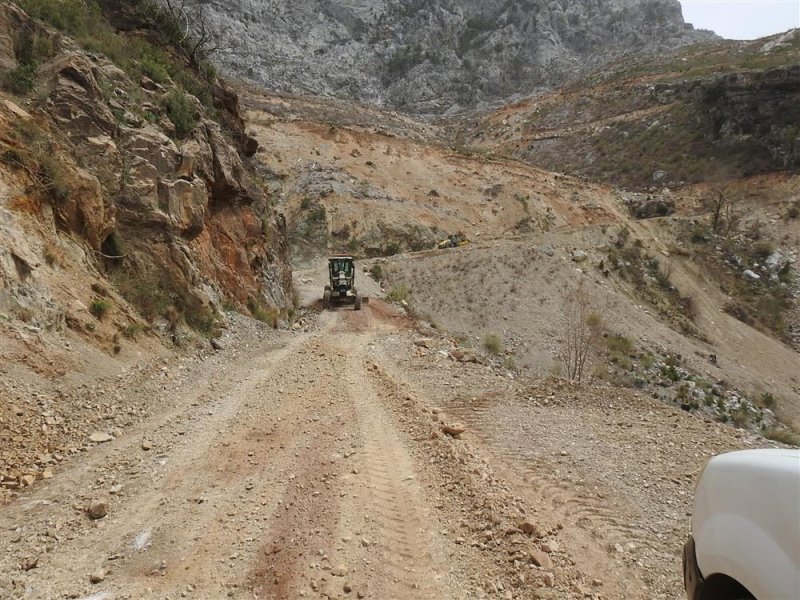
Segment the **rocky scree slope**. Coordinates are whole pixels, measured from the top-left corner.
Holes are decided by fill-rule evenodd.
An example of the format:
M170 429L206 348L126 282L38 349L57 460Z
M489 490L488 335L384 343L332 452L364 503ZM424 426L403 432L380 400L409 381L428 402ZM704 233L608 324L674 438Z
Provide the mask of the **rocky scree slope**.
M505 98L562 82L614 58L632 53L660 52L714 37L710 32L696 31L683 20L678 0L602 0L597 2L525 0L439 0L431 1L367 0L292 2L284 0L256 3L245 0L215 0L198 4L208 22L223 35L225 50L217 58L227 71L280 91L329 95L417 113L440 113L451 109Z
M222 304L286 307L290 275L283 222L253 177L248 162L258 145L245 135L237 97L221 80L192 66L178 48L170 48L142 13L137 30L118 35L97 8L81 3L22 2L34 13L62 26L64 32L55 31L11 3L0 4L0 74L7 92L0 105L0 226L3 230L0 246L0 307L6 326L20 319L38 328L60 329L63 324L76 331L90 334L118 315L124 333L145 328L139 317L152 322L165 317L173 329L182 322L204 332L212 329ZM140 314L128 313L122 294Z

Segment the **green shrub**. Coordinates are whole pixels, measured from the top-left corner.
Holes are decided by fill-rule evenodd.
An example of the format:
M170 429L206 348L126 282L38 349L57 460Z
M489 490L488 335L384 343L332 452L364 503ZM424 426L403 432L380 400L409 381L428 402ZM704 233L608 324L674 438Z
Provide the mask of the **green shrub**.
M196 127L197 121L194 107L185 92L175 89L168 93L164 101L167 116L175 127L176 132L176 136L180 139L186 138Z
M42 191L50 195L53 200L65 200L69 195L70 191L66 183L64 171L57 153L41 128L32 120L19 120L13 124L13 129L20 147L19 149L9 149L0 154L0 161L7 164L23 168L33 180L34 184Z
M178 295L166 284L153 274L142 274L133 269L125 269L115 273L113 277L115 286L121 295L136 308L145 319L150 322L165 315L168 309L179 302Z
M40 180L46 190L52 198L58 201L64 201L69 197L70 191L66 183L63 168L55 154L54 154L39 148L36 158Z
M750 424L750 414L748 410L744 407L740 407L740 408L733 410L730 415L732 421L736 426L744 428Z
M626 356L632 355L635 351L634 343L631 339L621 335L609 335L606 339L606 344L610 353L617 353Z
M776 401L775 397L769 392L762 393L758 401L758 405L763 408L773 409L775 407Z
M182 314L184 320L189 327L207 338L216 337L219 335L219 324L216 313L213 309L206 306L196 306L188 305L183 307Z
M184 90L198 98L206 108L209 115L214 118L216 111L209 84L216 76L214 68L206 62L203 55L205 46L183 33L184 25L177 22L176 17L154 0L138 0L131 3L133 11L132 18L137 18L150 29L148 37L119 33L107 22L95 0L18 0L18 4L33 17L41 20L72 37L86 50L103 54L128 74L133 81L138 81L143 74L160 83L173 81ZM40 53L46 51L46 44L42 43L37 47Z
M707 243L710 239L710 228L704 224L698 223L693 226L690 232L689 236L692 243L699 244L703 244Z
M20 95L25 95L29 93L33 90L35 83L35 78L37 69L35 65L30 64L20 66L16 69L4 72L0 78L0 87L13 94Z
M632 360L628 356L622 355L618 353L614 353L611 357L610 361L618 367L623 370L628 371L632 371L634 367Z
M399 242L393 241L385 245L382 249L382 256L391 256L395 255L399 253L401 249Z
M769 257L774 251L774 246L770 243L766 241L759 241L754 244L751 249L750 253L752 257L758 260L763 260Z
M394 302L407 302L410 298L411 294L411 290L406 284L402 283L391 288L387 295L387 299Z
M161 58L152 53L149 53L141 57L139 64L143 73L157 83L162 84L169 83L170 77L167 64L165 64Z
M99 298L92 301L89 307L89 312L95 317L99 320L102 320L110 310L112 305L110 301L106 299L99 299Z
M248 308L253 318L254 318L269 325L274 329L278 328L280 312L279 310L273 307L264 307L252 297L249 297L247 303Z
M372 265L369 271L374 280L380 283L384 278L384 274L383 269L381 265L376 263Z
M492 355L497 356L501 354L503 350L502 340L500 336L494 333L484 334L482 340L482 344L485 350Z
M771 429L764 432L764 437L771 440L791 446L800 447L800 434L787 428L780 427Z
M121 331L122 334L125 338L133 340L137 339L140 335L148 331L150 329L143 324L139 323L132 323L125 326Z
M680 375L677 371L674 365L668 365L661 368L662 375L668 379L674 382L680 380Z
M104 21L98 5L91 0L17 0L17 4L31 16L46 22L59 30L76 37L88 35L101 26L109 27Z

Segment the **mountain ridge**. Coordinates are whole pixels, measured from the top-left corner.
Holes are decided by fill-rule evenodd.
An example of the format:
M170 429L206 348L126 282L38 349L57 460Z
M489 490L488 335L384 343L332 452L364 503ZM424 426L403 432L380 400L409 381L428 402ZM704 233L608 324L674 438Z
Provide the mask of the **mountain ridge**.
M419 114L436 114L546 89L626 54L666 52L687 44L715 39L715 35L684 23L678 0L597 0L593 2L514 0L479 2L472 0L441 0L405 3L394 0L357 0L295 4L278 0L258 6L247 0L215 0L198 6L197 18L205 19L220 35L224 49L215 58L228 74L246 78L275 91L332 96Z

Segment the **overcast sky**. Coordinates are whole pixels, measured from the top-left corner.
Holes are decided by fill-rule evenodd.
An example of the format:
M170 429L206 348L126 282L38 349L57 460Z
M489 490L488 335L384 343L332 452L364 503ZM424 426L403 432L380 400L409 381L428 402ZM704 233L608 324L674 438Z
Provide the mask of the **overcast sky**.
M800 27L800 0L681 0L685 20L697 28L710 29L722 37L730 39L753 39Z

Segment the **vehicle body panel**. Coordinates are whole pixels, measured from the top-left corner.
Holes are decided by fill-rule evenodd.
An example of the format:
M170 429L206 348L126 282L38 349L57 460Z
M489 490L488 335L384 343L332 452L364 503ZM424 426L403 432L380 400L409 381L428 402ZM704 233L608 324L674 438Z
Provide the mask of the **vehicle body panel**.
M785 599L800 599L800 450L749 450L720 455L710 461L701 475L695 495L693 518L693 534L697 564L703 577L707 579L715 574L723 574L736 580L760 600Z

